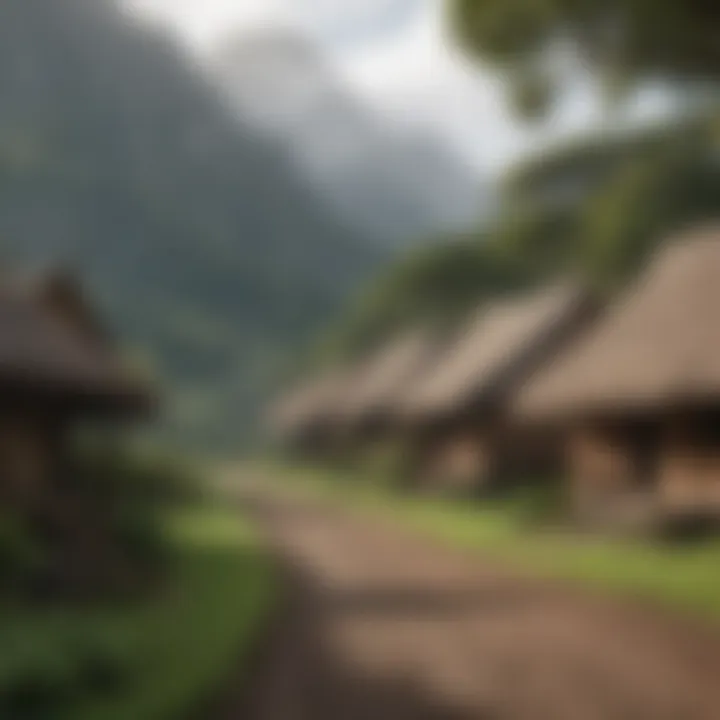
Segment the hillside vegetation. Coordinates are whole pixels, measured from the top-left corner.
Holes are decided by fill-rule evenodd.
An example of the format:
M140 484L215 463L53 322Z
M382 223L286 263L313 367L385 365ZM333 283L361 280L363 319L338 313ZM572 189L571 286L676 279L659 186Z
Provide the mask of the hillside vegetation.
M377 266L384 252L344 227L308 188L284 153L241 124L170 39L123 16L115 0L5 0L0 7L0 252L11 265L60 263L81 272L112 321L142 352L168 390L174 435L201 445L234 446L246 431L267 382L286 351L326 322L347 292Z
M445 321L460 316L477 303L571 275L582 276L605 292L614 292L632 278L660 242L672 234L696 223L706 223L720 214L720 163L717 158L720 122L715 111L610 138L595 137L550 149L510 170L503 184L502 203L497 219L462 237L450 238L410 254L381 274L353 300L344 317L328 332L318 353L324 358L348 357L365 349L407 323L432 320Z

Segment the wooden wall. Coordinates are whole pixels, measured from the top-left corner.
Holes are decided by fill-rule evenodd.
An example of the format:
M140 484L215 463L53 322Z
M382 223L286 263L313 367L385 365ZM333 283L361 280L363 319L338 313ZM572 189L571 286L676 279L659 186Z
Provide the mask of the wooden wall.
M463 495L478 492L482 486L490 460L490 454L486 440L480 432L472 429L456 429L428 442L429 447L420 472L419 483L424 489L441 493Z
M7 501L22 505L34 503L47 489L55 463L55 445L52 434L46 424L42 420L20 414L8 414L0 418L0 492Z
M657 517L687 513L720 513L720 442L708 442L704 420L697 414L666 414L658 418L658 432L653 457L646 456L646 464L638 465L638 447L634 424L629 422L614 425L605 423L576 428L570 432L567 446L573 503L577 517L584 521L611 524L617 522L646 522L650 513Z
M720 444L714 434L718 431L709 425L707 414L702 413L693 415L677 415L669 419L660 467L659 490L663 506L673 511L707 511L720 513Z

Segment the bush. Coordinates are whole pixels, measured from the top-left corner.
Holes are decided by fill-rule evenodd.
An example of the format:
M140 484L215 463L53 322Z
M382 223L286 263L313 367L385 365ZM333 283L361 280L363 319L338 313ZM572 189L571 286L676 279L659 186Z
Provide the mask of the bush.
M513 513L520 522L527 525L543 524L555 521L563 517L565 509L565 495L563 486L560 481L543 478L532 482L527 482L512 489L506 497Z
M186 505L199 499L201 495L200 483L188 464L176 461L158 452L132 450L118 445L86 444L80 448L74 482L75 489L104 515L110 542L131 562L151 566L166 557L163 537L160 531L160 517L171 507Z
M63 710L78 698L105 697L120 690L128 678L128 659L120 647L99 633L87 634L68 629L48 643L48 637L6 634L0 657L0 716L30 720L63 717Z
M166 513L162 525L175 559L165 590L137 598L131 602L65 603L53 607L8 603L0 613L0 716L4 720L160 720L188 717L208 717L203 711L206 702L215 698L226 682L249 681L250 659L274 604L276 585L270 561L250 526L232 510L207 505Z
M366 456L364 464L365 474L370 478L376 487L391 491L401 490L405 475L406 453L401 445L388 442L374 447Z
M34 533L28 521L5 510L0 516L0 583L7 588L11 587L16 588L20 587L41 570L46 560L46 554L41 542Z
M656 532L660 539L676 543L689 543L708 539L717 536L720 529L720 517L715 513L709 512L692 512L672 514L661 518L657 524Z
M187 467L165 459L157 453L140 453L117 445L109 446L98 443L85 443L78 446L74 464L65 477L48 486L31 508L6 508L0 515L0 583L14 595L45 601L61 598L93 597L99 594L123 594L135 592L163 574L169 555L161 526L162 518L169 508L186 504L198 497L199 484Z
M156 506L188 502L198 499L201 494L201 485L194 470L189 463L176 460L158 451L142 451L118 445L87 442L80 445L77 453L76 470L73 483L87 491L135 502L146 502Z

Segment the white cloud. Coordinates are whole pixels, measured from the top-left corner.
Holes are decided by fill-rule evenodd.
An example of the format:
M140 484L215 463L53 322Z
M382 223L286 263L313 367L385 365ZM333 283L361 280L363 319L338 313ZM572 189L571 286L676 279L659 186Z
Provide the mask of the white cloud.
M341 66L347 77L378 110L392 115L403 122L423 126L429 131L446 136L462 155L481 168L501 164L531 141L534 134L519 125L509 112L500 81L488 72L482 72L453 45L445 20L444 5L440 0L423 0L423 10L411 24L393 38L341 58Z
M124 0L132 10L167 23L173 26L192 42L201 45L205 45L225 33L239 27L256 27L283 21L283 13L281 0Z
M462 57L451 41L445 22L445 0L125 0L172 23L199 48L211 46L213 41L237 30L271 26L290 26L308 34L323 45L350 87L365 97L379 112L442 136L465 158L481 169L501 166L528 149L575 131L586 131L599 122L601 113L596 99L586 83L578 82L544 127L532 128L519 124L508 110L500 83L491 73L481 71ZM649 114L650 103L640 104L639 114Z
M276 23L294 26L328 43L337 45L361 43L385 34L391 34L410 20L425 0L125 0L131 7L172 23L194 42L207 43L236 27L252 27Z
M422 12L393 37L339 57L340 65L349 81L380 111L391 115L403 122L421 126L448 139L462 156L481 169L494 170L532 150L574 134L583 134L602 127L604 113L600 98L589 78L573 72L567 77L563 97L543 123L523 123L515 117L510 107L502 79L488 68L483 69L462 54L450 36L444 0L423 0ZM650 120L669 110L669 98L660 90L642 93L622 114L614 118L615 127Z

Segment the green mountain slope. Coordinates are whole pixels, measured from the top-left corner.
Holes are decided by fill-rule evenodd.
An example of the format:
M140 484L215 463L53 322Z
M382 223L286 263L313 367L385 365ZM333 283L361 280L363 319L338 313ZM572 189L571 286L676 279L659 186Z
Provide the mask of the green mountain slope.
M283 360L283 353L325 323L344 296L378 264L380 252L339 224L303 183L284 154L259 140L255 132L241 126L171 40L131 23L111 0L4 0L0 5L0 251L8 260L44 264L57 261L80 271L113 320L132 342L148 351L155 369L171 391L173 424L192 440L233 444L248 428L266 379Z

